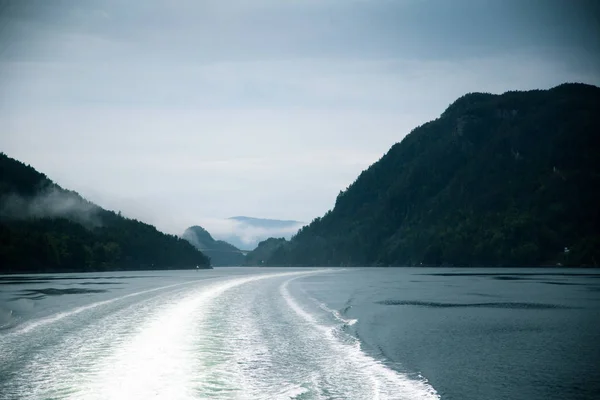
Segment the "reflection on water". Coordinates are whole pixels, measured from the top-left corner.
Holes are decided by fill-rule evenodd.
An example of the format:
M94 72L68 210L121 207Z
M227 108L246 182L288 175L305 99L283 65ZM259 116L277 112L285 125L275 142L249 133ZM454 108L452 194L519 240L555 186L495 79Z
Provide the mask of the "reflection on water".
M600 278L600 274L592 273L570 272L560 272L511 272L510 273L504 272L500 273L496 272L447 272L435 273L419 274L426 276L448 276L465 277L472 276L483 277L506 276L530 276L534 277L543 276L572 277Z
M84 279L89 280L122 279L160 278L160 276L151 276L147 275L137 276L93 276L73 274L66 274L62 276L32 275L28 276L20 275L10 275L0 276L0 284L10 284L33 283L45 283L54 280L62 281L65 280L80 280Z
M99 293L103 293L109 290L97 289L73 288L62 289L50 288L45 288L43 289L28 289L19 291L20 296L15 297L15 299L24 298L42 299L48 296L57 296L73 294Z
M479 303L446 303L417 301L394 300L385 300L376 302L377 304L388 305L399 305L416 306L432 308L493 308L516 309L544 310L549 309L571 309L575 307L552 304L535 303L513 302L501 302Z

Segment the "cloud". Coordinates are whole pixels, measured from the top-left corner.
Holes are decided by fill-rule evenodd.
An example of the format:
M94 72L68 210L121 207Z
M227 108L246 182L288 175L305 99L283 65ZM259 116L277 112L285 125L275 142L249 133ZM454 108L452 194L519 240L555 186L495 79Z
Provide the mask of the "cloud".
M511 56L442 61L392 59L375 61L305 60L296 65L280 61L233 65L214 65L206 77L201 67L195 75L190 67L176 67L170 72L181 78L171 86L167 71L159 68L144 72L138 83L133 66L124 68L123 74L134 81L119 80L117 72L101 72L101 65L82 72L75 66L62 70L59 65L51 66L51 80L42 79L45 73L43 65L28 65L20 74L32 77L15 86L5 113L0 112L0 123L4 128L0 144L5 152L34 166L60 184L81 193L102 206L151 223L170 233L178 234L201 218L223 218L237 214L309 221L331 208L339 191L347 187L358 175L415 127L440 115L451 102L466 92L483 91L498 93L513 89L549 88L566 80L600 83L599 75L571 69L566 64L545 62L534 56ZM254 80L264 80L265 96L253 99L244 92ZM172 86L182 86L187 103L169 102ZM195 89L196 78L213 84L211 91ZM213 83L212 73L224 75Z
M551 87L569 80L600 85L599 50L600 35L588 7L593 2L580 0L581 8L559 0L454 1L446 2L423 0L385 1L312 0L283 2L272 0L222 2L217 0L168 2L155 0L141 2L61 0L57 3L12 1L13 8L0 14L0 126L0 147L8 154L36 167L61 185L78 191L102 206L157 225L160 229L176 234L203 219L245 215L309 221L331 208L338 193L416 126L438 117L453 100L471 91L499 92ZM261 235L248 230L247 238Z
M577 4L560 0L501 0L458 0L450 2L431 0L377 1L190 1L166 2L162 0L135 2L104 0L85 2L71 0L58 3L13 1L5 16L11 23L8 30L14 34L12 40L30 49L12 49L9 56L20 59L56 59L69 57L78 61L93 60L102 62L139 60L144 61L174 60L179 62L317 58L378 58L407 53L422 59L435 60L504 54L517 51L540 52L554 46L562 51L576 49L580 58L587 53L597 60L599 47L598 6L596 0L578 0Z
M95 205L85 200L75 193L66 191L51 186L37 193L34 197L27 197L12 193L3 196L0 200L0 218L10 220L26 220L42 218L67 218L78 222L85 226L100 226L100 220L97 214L100 209Z
M253 225L252 222L239 221L234 219L228 219L205 218L200 220L200 225L208 231L215 239L227 241L244 250L254 249L260 241L264 240L270 237L284 237L288 239L306 224L302 222L292 221L284 226L269 227Z

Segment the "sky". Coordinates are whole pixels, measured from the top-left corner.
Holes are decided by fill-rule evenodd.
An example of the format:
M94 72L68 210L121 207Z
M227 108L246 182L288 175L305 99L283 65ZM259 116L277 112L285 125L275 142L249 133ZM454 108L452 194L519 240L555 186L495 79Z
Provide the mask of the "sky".
M332 208L338 193L352 183L360 173L417 126L439 116L449 104L465 93L550 88L564 82L583 82L600 86L600 2L593 0L229 0L128 1L114 0L0 0L0 151L35 167L65 188L72 189L101 206L153 224L163 231L179 235L189 226L199 224L210 230L226 218L237 215L309 222Z

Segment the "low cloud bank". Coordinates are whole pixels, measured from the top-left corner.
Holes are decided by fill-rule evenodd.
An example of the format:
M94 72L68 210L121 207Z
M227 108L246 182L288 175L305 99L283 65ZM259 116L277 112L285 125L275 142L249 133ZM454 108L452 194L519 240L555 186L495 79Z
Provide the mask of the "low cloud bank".
M297 221L285 221L262 219L239 220L231 219L204 219L200 221L200 225L208 231L215 239L226 241L243 250L250 250L255 249L259 242L270 237L284 237L288 239L298 231L305 223Z
M0 218L10 220L24 220L40 218L67 218L78 222L86 226L96 226L100 225L100 220L98 216L99 207L92 203L84 199L76 193L60 189L56 187L50 187L33 196L29 197L12 193L5 195L0 198Z

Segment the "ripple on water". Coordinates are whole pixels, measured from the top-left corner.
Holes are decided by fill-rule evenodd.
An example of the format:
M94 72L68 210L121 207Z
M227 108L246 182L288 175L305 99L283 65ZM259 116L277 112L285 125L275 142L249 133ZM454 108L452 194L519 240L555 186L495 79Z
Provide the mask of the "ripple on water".
M499 302L477 303L452 303L430 302L422 301L400 300L395 300L391 299L376 302L376 304L396 306L415 306L429 308L487 308L510 309L525 309L534 310L557 309L572 309L576 307L552 304L540 303L514 302Z

